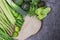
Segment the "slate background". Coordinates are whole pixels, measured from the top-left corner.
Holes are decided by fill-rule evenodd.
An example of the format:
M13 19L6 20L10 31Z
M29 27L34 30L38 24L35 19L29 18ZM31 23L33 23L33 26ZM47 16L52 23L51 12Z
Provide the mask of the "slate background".
M60 0L42 0L45 1L47 6L50 6L52 10L51 11L47 17L41 22L43 22L42 25L43 23L41 30L35 35L34 35L27 39L25 40L60 40Z

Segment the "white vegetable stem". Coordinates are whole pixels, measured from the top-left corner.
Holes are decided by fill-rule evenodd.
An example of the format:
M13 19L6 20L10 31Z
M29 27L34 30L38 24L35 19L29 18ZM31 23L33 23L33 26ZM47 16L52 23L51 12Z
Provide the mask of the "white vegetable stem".
M31 17L30 16L26 16L24 19L25 21L20 32L19 31L19 36L16 38L19 40L24 40L32 35L36 34L39 30L41 27L41 21L38 20L35 16Z

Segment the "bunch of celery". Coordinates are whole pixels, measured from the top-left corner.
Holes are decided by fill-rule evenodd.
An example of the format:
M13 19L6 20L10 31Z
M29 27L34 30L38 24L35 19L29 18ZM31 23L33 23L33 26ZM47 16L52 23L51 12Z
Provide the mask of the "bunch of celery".
M23 17L19 14L13 10L7 3L6 0L0 0L0 28L3 33L8 34L9 36L14 36L14 37L18 35L18 32L19 32L23 23ZM0 37L1 38L1 36ZM0 32L1 33L1 32ZM1 34L0 34L1 35Z

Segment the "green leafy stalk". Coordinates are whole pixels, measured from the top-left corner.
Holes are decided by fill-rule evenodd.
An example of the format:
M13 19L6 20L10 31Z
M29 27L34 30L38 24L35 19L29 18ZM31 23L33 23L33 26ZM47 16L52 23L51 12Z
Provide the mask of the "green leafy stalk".
M0 15L5 21L7 24L11 24L10 23L6 16L1 8L0 9L0 13L1 11Z
M9 26L11 25L8 25L5 21L5 19L4 21L0 15L0 21L2 21L7 27L8 28L9 28L12 33L13 31L13 29Z
M13 40L13 38L12 38L5 33L1 30L0 31L0 37L1 39L0 40L2 39L5 40Z
M18 19L23 20L23 19L22 15L21 15L16 12L11 8L9 6L10 11L11 10L13 16L14 14L15 19Z
M32 2L30 4L30 8L28 12L30 16L31 16L35 15L35 10L38 8L37 5L40 0L32 0Z
M0 13L1 11L0 15L1 17L7 24L8 25L12 28L13 28L13 26L7 18L2 9L1 8L0 6ZM11 25L12 25L12 26L11 27Z
M3 10L0 8L1 9L0 12L1 12L0 15L0 21L2 21L7 27L7 29L8 27L11 32L7 34L9 34L11 37L14 29L13 27L14 27L9 21L4 14ZM10 33L11 33L11 34L10 35Z
M40 3L40 0L39 0L32 0L32 4L37 5L39 1Z
M32 4L30 4L30 8L28 12L30 16L31 16L35 15L35 11L37 8L38 7Z
M14 25L16 21L12 14L11 13L8 7L9 7L6 2L5 0L0 0L0 6L3 10L5 14L11 23ZM12 19L11 20L11 18L12 18Z
M3 25L3 26L7 32L8 34L8 32L11 33L11 30L1 21L0 20L0 24Z
M27 13L17 5L11 0L6 0L11 7L18 13L19 13L23 16L25 16Z
M15 28L19 27L18 28L20 29L17 30L21 29L21 27L23 23L23 19L22 15L19 14L12 9L10 7L10 9L16 20L16 27ZM16 31L16 30L15 29L15 31Z
M4 33L6 33L6 32L3 26L0 24L0 29L3 30Z
M4 40L4 38L0 37L0 40Z
M45 8L41 7L43 8L38 8L35 12L37 16L38 19L41 20L46 17L49 12L50 12L51 8L49 7Z

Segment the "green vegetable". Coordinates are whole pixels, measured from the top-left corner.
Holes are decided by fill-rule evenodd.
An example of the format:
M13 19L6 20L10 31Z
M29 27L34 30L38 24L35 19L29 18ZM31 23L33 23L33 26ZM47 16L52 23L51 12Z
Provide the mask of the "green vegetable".
M48 7L44 9L42 13L42 14L46 15L50 12L51 8L49 7Z
M22 25L23 21L18 19L17 20L16 22L20 24L21 25Z
M15 4L16 3L18 5L22 5L23 1L24 0L13 0Z
M38 8L35 13L39 16L36 17L40 20L41 20L46 17L49 12L50 12L51 8L49 7L45 8L44 9L42 8Z
M13 37L17 37L18 36L18 32L14 32L13 35Z
M5 24L3 20L2 22L0 19L0 23L5 30L8 34L12 35L12 29Z
M31 3L30 8L28 12L30 16L31 16L35 15L35 10L38 8L32 4Z
M18 33L20 30L23 23L23 17L14 10L8 5L6 0L0 0L0 25L1 27L0 28L1 30L3 30L5 33L8 34L9 36L13 36L15 33L12 33L16 31ZM17 30L17 29L19 29ZM13 35L12 34L13 34Z
M0 8L0 13L1 11L0 16L4 19L2 20L6 20L4 21L9 25L10 25L9 21L3 11L1 7Z
M31 5L27 2L22 4L22 9L26 11L28 11L30 6Z
M11 36L13 31L13 25L9 22L4 13L2 9L0 7L0 13L1 11L0 16L0 22L1 20L0 24L1 23L5 24L8 29L9 27L10 32L9 33L7 29L7 33ZM5 26L2 27L5 28Z
M38 8L37 4L38 5L39 2L40 0L24 0L24 2L26 2L27 4L24 4L22 5L23 2L23 0L19 0L17 1L17 0L14 0L15 1L15 3L12 0L0 0L0 40L13 40L13 38L12 37L17 37L20 30L21 30L21 27L24 21L23 18L27 13L24 10L27 10L27 11L31 16L36 15L39 20L42 20L43 18L45 18L50 11L51 10L50 7L41 7L41 8ZM21 6L22 5L22 8L20 8L18 5L20 5ZM30 4L27 3L28 1ZM20 13L20 14L17 13ZM15 3L17 3L15 4ZM23 9L25 9L23 10ZM31 2L30 1L31 1ZM20 2L20 3L19 3ZM20 14L21 14L21 15Z
M22 15L19 14L12 9L10 7L10 9L12 13L16 20L17 19L23 20L23 19Z
M0 16L0 21L6 25L7 27L7 29L8 27L12 33L13 31L14 30L10 27L9 26L11 25L9 25L4 21L6 20L3 20Z
M31 16L35 15L35 10L38 8L37 5L40 0L32 0L32 2L30 4L30 8L28 12L30 16Z
M15 31L18 32L20 31L20 28L19 27L15 27Z
M42 11L43 11L45 7L43 7L36 9L35 12L36 15L40 15Z
M37 5L39 1L40 3L40 0L39 0L32 0L32 4Z
M12 38L5 33L1 30L0 31L0 40L2 39L5 40L13 40L13 38Z
M21 30L21 27L23 23L23 21L24 21L22 16L10 8L10 9L16 20L16 26L18 26Z
M0 29L3 30L4 33L6 33L6 32L3 26L2 25L1 23L0 25Z
M23 0L26 2L30 2L32 0Z
M13 16L16 18L20 15L19 14L13 10L13 9L9 7L9 8L11 11Z
M0 37L0 40L4 40L4 38Z
M13 9L18 13L19 13L23 16L25 16L27 13L17 5L11 0L6 0L8 3L12 8Z
M12 14L11 13L8 7L9 7L7 4L5 0L0 0L0 5L5 14L10 22L14 25L16 21ZM11 18L12 18L12 19L11 20Z

